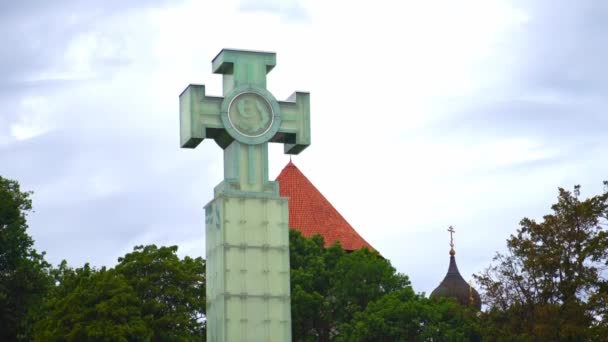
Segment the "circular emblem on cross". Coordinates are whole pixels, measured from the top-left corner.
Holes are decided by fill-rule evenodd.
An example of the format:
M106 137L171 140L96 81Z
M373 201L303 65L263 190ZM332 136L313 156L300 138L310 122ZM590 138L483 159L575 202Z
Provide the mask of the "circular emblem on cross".
M228 118L231 125L237 132L245 136L255 138L263 135L271 128L274 119L273 110L269 102L262 96L254 92L243 92L234 97L231 102L228 109Z
M221 119L226 130L234 139L242 143L253 145L267 142L273 138L280 128L281 121L279 104L271 93L263 88L250 85L238 87L232 90L224 99L221 106Z

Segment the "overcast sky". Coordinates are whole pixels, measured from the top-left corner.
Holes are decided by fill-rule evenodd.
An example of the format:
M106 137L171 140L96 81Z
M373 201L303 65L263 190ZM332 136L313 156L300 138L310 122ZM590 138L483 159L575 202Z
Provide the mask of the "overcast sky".
M522 217L541 218L556 200L558 187L570 188L581 183L583 197L599 194L608 175L608 19L608 1L353 1L343 2L282 0L202 1L125 1L23 0L0 3L0 175L20 181L24 190L32 190L35 212L30 217L30 234L54 265L65 259L74 267L90 261L94 266L111 265L138 244L179 245L181 255L204 256L204 205L213 198L213 187L222 180L222 151L210 140L193 150L179 149L178 95L190 83L205 83L209 95L221 96L221 76L211 74L211 60L223 47L277 52L277 64L268 77L268 89L281 101L297 89L311 92L312 145L293 161L366 240L390 260L397 270L410 276L416 291L430 293L443 278L448 266L448 225L454 225L458 267L466 280L489 265L495 252L505 250L505 242ZM282 154L282 145L270 146L270 177L275 178L290 158Z

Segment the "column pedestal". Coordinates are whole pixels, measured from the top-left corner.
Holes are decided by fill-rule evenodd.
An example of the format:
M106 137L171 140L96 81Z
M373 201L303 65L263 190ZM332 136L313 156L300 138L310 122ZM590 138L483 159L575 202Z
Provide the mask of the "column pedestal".
M290 273L289 256L288 199L273 195L266 194L242 196L217 192L215 199L205 206L206 220L206 255L207 341L213 342L238 341L282 342L291 340Z

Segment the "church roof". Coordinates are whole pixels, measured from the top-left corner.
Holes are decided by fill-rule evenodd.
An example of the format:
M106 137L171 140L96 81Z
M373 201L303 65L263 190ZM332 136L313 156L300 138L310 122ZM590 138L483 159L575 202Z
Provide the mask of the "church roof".
M472 305L479 310L481 309L481 300L478 292L467 283L460 274L455 261L454 250L450 249L450 261L448 271L445 277L438 287L430 295L431 298L438 297L447 297L456 299L460 304L465 306Z
M333 206L295 165L290 161L283 169L277 177L280 189L280 195L289 198L289 227L300 231L304 237L309 237L318 234L324 238L326 247L339 241L345 250L353 251L365 247L374 250L372 246L361 237L355 230Z

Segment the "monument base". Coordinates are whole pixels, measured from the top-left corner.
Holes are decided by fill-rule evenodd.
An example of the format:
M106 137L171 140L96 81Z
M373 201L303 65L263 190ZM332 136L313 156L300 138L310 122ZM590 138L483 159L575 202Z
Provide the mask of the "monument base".
M275 195L261 194L261 196L239 196L234 194L216 193L215 199L205 206L206 220L206 254L207 342L239 341L291 341L290 280L288 218L288 200Z

